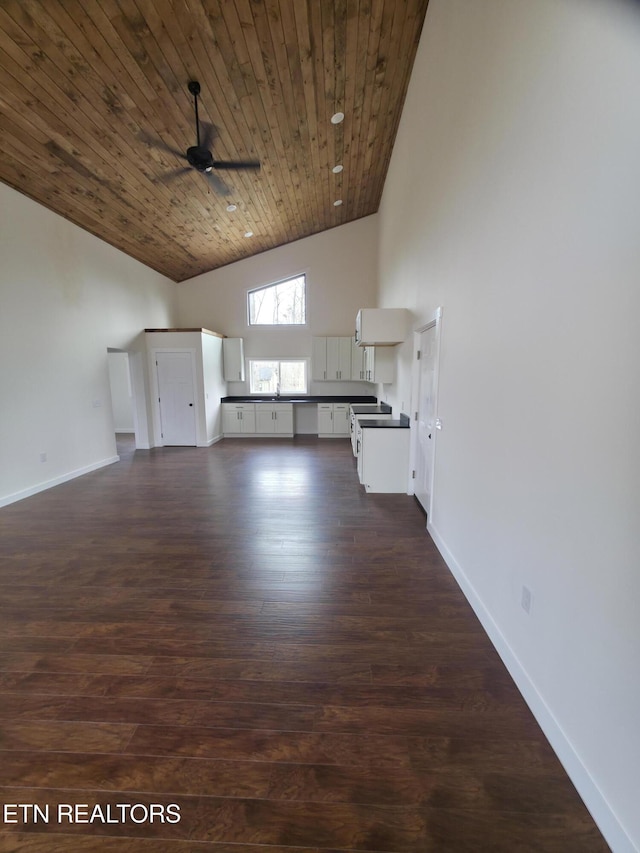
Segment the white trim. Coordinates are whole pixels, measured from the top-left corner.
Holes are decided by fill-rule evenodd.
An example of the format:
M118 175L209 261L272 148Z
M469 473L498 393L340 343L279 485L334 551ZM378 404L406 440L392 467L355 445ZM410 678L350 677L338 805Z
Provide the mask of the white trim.
M409 415L412 426L412 432L410 446L409 483L407 494L415 494L415 488L412 473L416 466L418 430L413 427L416 409L419 405L420 377L420 369L417 356L420 344L420 335L429 328L435 327L436 332L435 345L434 383L433 392L435 400L435 407L434 418L438 417L439 364L440 360L443 309L441 306L436 309L431 318L426 324L414 330L413 337L414 343L413 347L411 409ZM431 470L431 480L429 490L429 506L426 510L428 519L431 515L433 506L433 496L435 480L435 464L437 445L437 432L434 427L433 438L433 456Z
M638 849L629 836L546 702L506 639L464 571L432 523L428 520L427 529L445 562L476 615L550 744L610 847L618 853L638 853Z
M222 440L224 436L220 434L208 440L204 443L196 446L203 447L209 447L218 442Z
M150 373L152 396L152 407L154 438L154 447L165 447L162 432L162 426L159 396L159 389L157 359L158 353L191 353L191 368L194 399L195 427L195 445L185 445L189 446L198 446L199 425L200 411L196 355L197 347L153 347L150 351Z
M120 457L116 455L100 461L66 473L47 481L42 482L19 492L8 495L0 498L0 508L29 497L86 474L120 461Z
M234 438L251 439L255 438L272 439L290 439L295 437L295 433L259 433L256 432L252 433L225 433L223 437L230 438Z

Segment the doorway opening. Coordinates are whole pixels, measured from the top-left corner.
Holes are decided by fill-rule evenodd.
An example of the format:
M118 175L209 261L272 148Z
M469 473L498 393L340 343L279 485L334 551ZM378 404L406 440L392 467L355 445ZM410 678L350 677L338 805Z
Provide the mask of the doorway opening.
M141 366L140 354L128 352L118 348L107 347L108 370L115 437L119 456L132 454L135 449L149 448L149 444L141 432L140 413L145 411L144 383L140 372Z

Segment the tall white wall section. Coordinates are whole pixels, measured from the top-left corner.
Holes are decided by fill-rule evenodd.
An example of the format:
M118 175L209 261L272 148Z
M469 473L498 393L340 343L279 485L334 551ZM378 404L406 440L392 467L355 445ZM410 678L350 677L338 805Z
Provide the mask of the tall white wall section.
M117 459L109 382L107 351L109 347L133 353L144 352L144 327L174 325L174 283L6 186L0 186L0 504L11 502Z
M640 619L640 542L637 519L640 503L640 339L637 328L640 306L640 8L613 0L431 0L380 210L380 305L410 307L417 327L444 306L438 406L443 428L437 436L434 503L430 529L615 851L640 849L639 777L640 755ZM411 340L399 348L399 377L389 396L398 407L411 396ZM521 607L523 585L533 593L530 614Z

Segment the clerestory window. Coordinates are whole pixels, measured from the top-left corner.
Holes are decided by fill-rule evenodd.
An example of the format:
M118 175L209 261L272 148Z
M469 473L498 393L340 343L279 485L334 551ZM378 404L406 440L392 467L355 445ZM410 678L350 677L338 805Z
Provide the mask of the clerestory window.
M248 309L249 325L306 325L306 276L302 274L294 277L248 291Z

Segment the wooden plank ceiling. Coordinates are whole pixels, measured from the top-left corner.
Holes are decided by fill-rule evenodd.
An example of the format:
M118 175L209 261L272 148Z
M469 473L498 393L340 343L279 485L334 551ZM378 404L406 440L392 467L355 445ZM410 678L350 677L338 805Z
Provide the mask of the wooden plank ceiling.
M377 211L428 0L0 0L0 179L176 282ZM194 101L187 87L190 80L200 81L199 111L203 134L210 133L214 160L259 160L260 170L214 170L211 179L192 168L179 156L196 143ZM330 123L335 112L345 113L342 124Z

